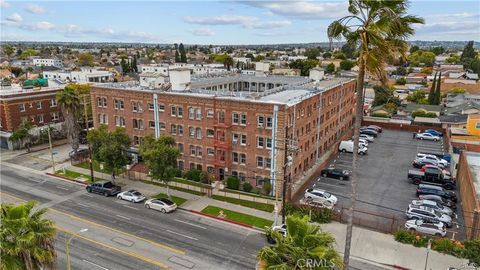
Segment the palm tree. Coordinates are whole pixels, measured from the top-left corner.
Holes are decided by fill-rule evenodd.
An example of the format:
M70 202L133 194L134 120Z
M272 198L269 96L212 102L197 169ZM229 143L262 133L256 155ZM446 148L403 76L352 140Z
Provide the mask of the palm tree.
M334 266L339 269L343 268L340 256L334 248L335 238L329 233L321 231L319 225L313 224L308 222L308 216L301 217L299 216L288 216L286 222L287 233L283 237L278 231L274 231L267 229L267 231L275 241L275 246L266 246L261 249L257 255L257 259L268 269L300 269L309 268L304 264L308 262L317 263L317 266L326 266L312 269L330 269Z
M71 85L67 85L63 90L58 92L56 98L58 103L61 107L62 112L64 119L67 131L67 136L73 150L76 151L79 147L79 131L78 118L80 107L80 99L77 91Z
M46 208L34 211L35 202L31 201L21 205L1 204L0 241L1 259L0 270L21 270L53 269L56 261L56 254L54 248L54 242L56 233L53 222L42 217L47 212Z
M359 46L359 53L358 64L359 70L357 79L356 96L356 114L354 126L354 153L358 152L359 129L362 123L364 98L363 93L364 82L366 71L376 74L382 70L388 57L395 53L404 53L407 47L406 38L410 37L414 32L411 24L420 23L425 23L423 19L418 17L406 14L408 4L406 0L381 0L377 1L367 0L350 0L348 10L351 14L341 18L332 22L328 28L328 37L338 39L344 38L349 43ZM348 268L353 224L353 213L356 197L357 174L358 164L358 156L354 154L352 164L353 170L352 174L351 187L352 191L349 209L348 223L344 256L344 265Z
M32 123L27 120L24 120L19 126L18 128L14 130L12 134L9 138L10 141L14 143L20 142L21 146L20 147L26 146L27 148L27 152L30 152L30 142L31 136L29 132L32 127Z

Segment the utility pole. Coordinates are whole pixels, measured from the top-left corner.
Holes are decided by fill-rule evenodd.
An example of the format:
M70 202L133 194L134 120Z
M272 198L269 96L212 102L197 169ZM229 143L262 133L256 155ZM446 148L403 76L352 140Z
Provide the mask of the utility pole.
M93 160L91 145L89 141L87 140L88 149L89 155L89 163L91 180L92 182L96 181L94 179ZM83 96L84 112L84 116L86 131L86 135L88 138L88 132L89 128L87 110L86 97L85 93Z
M289 142L288 137L288 124L285 129L285 136L284 155L283 175L282 194L282 224L285 224L286 212L286 201L287 183L290 184L291 178L290 174L289 173L287 178L287 167L290 167L292 164L292 159L293 158L288 155L288 147Z
M47 131L49 142L49 146L51 154L51 158L52 164L53 174L57 173L56 172L55 167L54 155L53 152L53 148L52 144L50 128L50 124L47 124Z

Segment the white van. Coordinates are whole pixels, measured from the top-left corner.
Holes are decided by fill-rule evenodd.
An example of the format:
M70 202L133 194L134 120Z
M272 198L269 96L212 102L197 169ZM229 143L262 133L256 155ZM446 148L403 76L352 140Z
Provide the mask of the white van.
M353 153L353 141L341 141L340 145L339 146L339 151L346 153L345 152ZM361 144L359 145L358 154L363 155L367 154L367 152L368 148Z

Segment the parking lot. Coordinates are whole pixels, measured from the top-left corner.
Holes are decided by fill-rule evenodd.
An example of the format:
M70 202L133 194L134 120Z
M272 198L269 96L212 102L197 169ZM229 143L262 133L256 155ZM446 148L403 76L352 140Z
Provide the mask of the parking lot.
M354 223L385 231L391 231L403 225L406 220L405 211L408 205L413 199L417 199L416 194L416 185L410 183L407 178L408 170L413 169L412 163L417 153L444 153L443 141L436 142L413 139L411 132L384 129L374 141L368 145L368 154L364 156L359 156L359 166L357 190L357 200L355 218ZM315 188L323 189L337 196L338 202L335 209L345 218L351 192L350 181L342 181L332 178L320 177L314 182ZM351 171L353 154L339 152L331 162L330 166ZM460 196L457 210L458 218L455 225L448 229L450 238L454 235L455 239L464 238L463 221Z

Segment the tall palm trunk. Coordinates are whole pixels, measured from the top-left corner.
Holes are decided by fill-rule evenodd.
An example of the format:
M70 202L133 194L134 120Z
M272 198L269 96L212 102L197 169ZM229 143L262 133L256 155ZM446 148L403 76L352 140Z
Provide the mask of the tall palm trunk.
M68 136L69 143L71 144L72 148L72 149L76 151L79 147L78 128L77 124L76 119L73 113L65 110L63 113Z
M348 213L347 226L345 247L344 254L344 265L346 269L348 269L350 253L352 235L353 227L353 222L354 208L356 200L356 193L357 183L358 173L357 175L358 167L358 148L359 142L360 128L362 123L363 115L363 100L364 96L363 91L364 86L365 68L365 62L364 55L361 53L359 57L359 73L357 78L356 93L356 109L354 127L354 137L352 169L351 182L351 191L350 204L348 209Z

